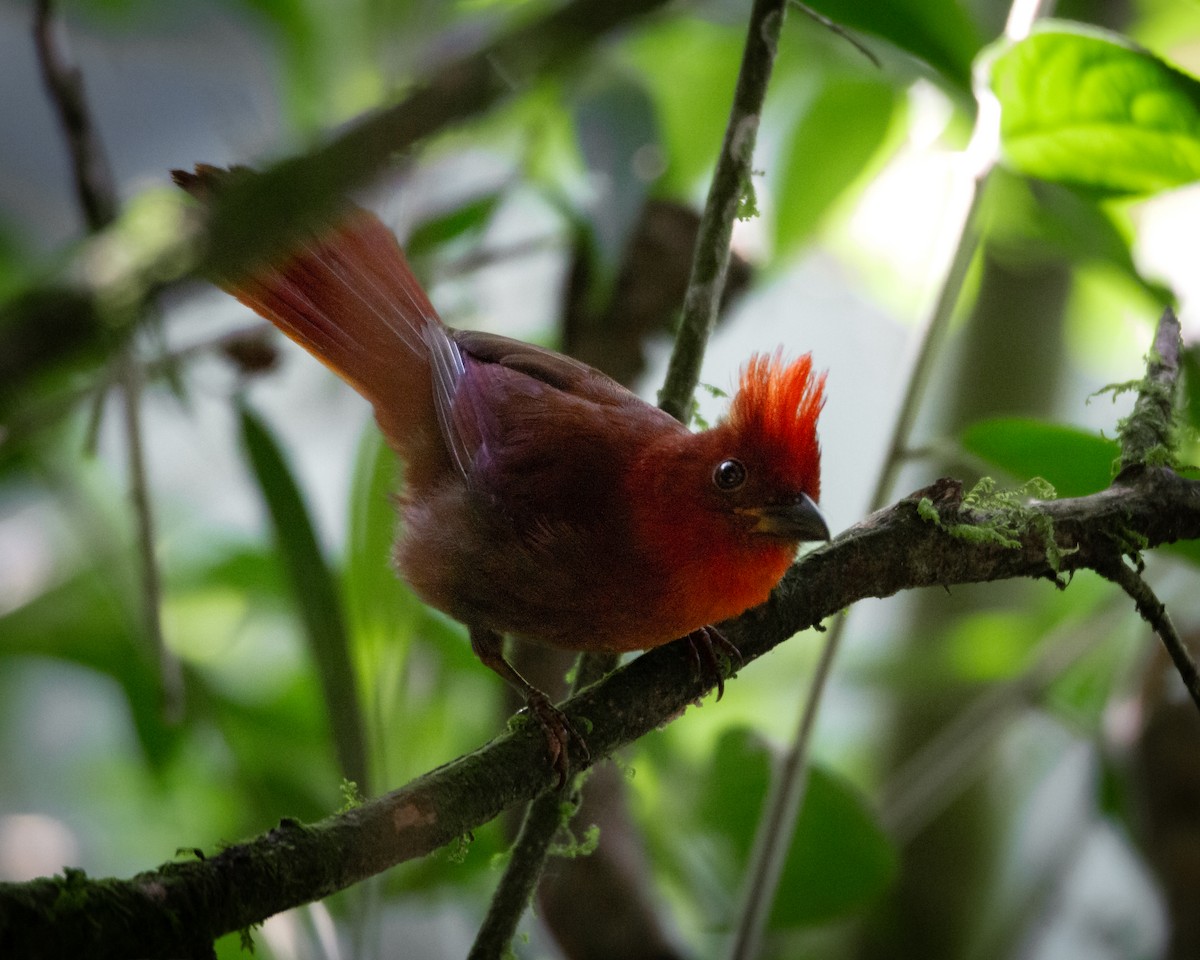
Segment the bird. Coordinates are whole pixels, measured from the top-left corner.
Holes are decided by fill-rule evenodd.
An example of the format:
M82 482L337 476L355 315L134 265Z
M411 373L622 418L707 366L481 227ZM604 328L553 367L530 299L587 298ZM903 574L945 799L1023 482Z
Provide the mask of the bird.
M715 671L719 697L724 686L714 647L738 655L716 625L765 602L805 542L831 539L819 506L821 452L817 429L827 374L815 372L810 353L788 361L781 350L753 355L743 367L726 416L713 427L695 432L599 371L558 352L492 333L452 328L443 323L414 275L395 235L372 213L347 201L327 226L311 230L274 256L235 272L209 278L323 362L371 404L381 432L405 465L394 565L421 600L465 625L477 658L517 690L545 734L550 763L565 781L571 739L587 746L559 708L515 670L504 655L504 636L571 651L620 653L650 649L679 639L691 644L693 659ZM205 203L238 171L198 163L194 171L172 170L174 182Z

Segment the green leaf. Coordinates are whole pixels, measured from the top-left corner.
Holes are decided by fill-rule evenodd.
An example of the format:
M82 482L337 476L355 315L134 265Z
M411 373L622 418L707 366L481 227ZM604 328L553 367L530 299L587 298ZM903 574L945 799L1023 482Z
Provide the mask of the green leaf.
M502 192L492 192L473 199L450 211L432 217L418 224L411 232L405 245L406 251L410 257L415 258L426 255L435 249L453 240L479 233L487 226L502 197Z
M573 114L579 149L598 195L589 208L586 221L590 231L595 262L591 294L601 303L607 302L632 233L640 216L650 186L662 173L663 158L655 106L642 84L626 77L607 78L585 89L574 105Z
M771 918L774 928L824 924L859 910L881 894L896 869L896 853L860 794L845 779L818 765L810 770L804 806L791 842ZM712 785L701 801L700 816L709 830L729 838L744 872L771 777L771 756L764 742L754 732L739 727L726 732L718 742L708 782Z
M1117 35L1059 24L1045 24L1027 38L996 53L990 68L991 87L1001 104L1001 142L1006 163L1023 174L1104 195L1140 195L1170 189L1200 178L1200 82Z
M851 185L862 178L865 167L884 142L890 126L896 99L894 89L888 84L864 79L827 76L806 103L793 126L783 165L775 223L776 253L785 255L809 238L830 208ZM847 123L847 117L854 117L853 123Z
M982 37L975 23L956 0L876 0L867 4L857 0L809 0L809 5L843 26L875 35L910 53L931 66L963 91L970 90L972 61L982 46Z
M1060 497L1083 496L1106 488L1111 480L1113 462L1120 452L1117 442L1077 428L1025 418L998 418L977 422L967 427L959 439L962 447L970 453L1022 480L1040 476L1050 482Z
M771 922L774 927L821 925L861 909L881 895L892 879L898 862L896 852L860 793L850 783L826 768L815 766L810 770L804 806L782 875Z
M410 623L419 604L398 576L390 560L398 522L394 499L400 487L401 465L395 453L386 444L373 420L366 427L359 445L351 487L346 560L343 583L349 620L355 635L391 635L396 628Z
M687 196L698 179L714 164L729 115L744 36L739 31L694 18L668 18L632 37L627 49L632 62L642 73L655 100L668 165L659 186L668 195Z
M322 555L306 504L279 446L263 421L243 405L240 411L242 442L268 510L275 538L297 604L326 705L341 773L368 793L366 751L363 719L341 603L331 574Z
M77 573L0 618L0 662L6 657L46 657L76 663L112 677L122 687L144 755L152 767L163 768L183 739L181 730L165 722L161 705L161 685L158 671L144 644L139 643L132 598L125 595L115 571L101 566ZM188 676L189 697L194 693L198 680Z
M988 179L986 195L987 230L989 242L997 243L1005 256L1025 260L1044 260L1051 256L1065 258L1074 262L1093 261L1109 264L1124 274L1140 280L1130 252L1130 242L1106 210L1092 199L1054 183L1029 180L1001 169Z

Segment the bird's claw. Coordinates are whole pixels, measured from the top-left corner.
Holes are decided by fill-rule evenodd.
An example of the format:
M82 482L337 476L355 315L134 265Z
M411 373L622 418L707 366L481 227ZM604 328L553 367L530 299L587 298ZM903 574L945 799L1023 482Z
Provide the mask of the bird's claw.
M715 683L717 690L717 702L723 697L725 676L717 656L717 649L724 653L730 661L732 677L744 661L738 648L713 626L704 626L687 635L684 639L688 641L695 670L702 679Z
M565 786L570 770L570 745L573 740L585 761L590 760L590 753L583 737L564 713L551 703L548 697L539 691L533 691L527 695L525 709L536 721L545 735L551 768L558 773L558 788Z

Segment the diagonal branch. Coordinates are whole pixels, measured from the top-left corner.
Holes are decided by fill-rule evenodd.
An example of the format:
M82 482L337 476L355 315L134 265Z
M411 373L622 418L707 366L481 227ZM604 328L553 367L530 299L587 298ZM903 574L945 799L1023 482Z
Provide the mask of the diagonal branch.
M0 884L0 955L118 957L211 956L211 940L296 905L325 897L401 862L420 857L482 825L512 805L545 792L555 778L544 762L544 741L539 730L527 725L382 797L309 827L289 820L257 839L226 848L211 859L170 864L128 880L90 881L80 873L23 884ZM1051 522L1027 526L1013 548L955 538L944 527L965 523L987 523L989 514L963 509L961 484L947 479L871 516L795 565L767 604L722 627L750 662L798 632L866 597L886 597L907 589L1029 577L1055 581L1059 574L1103 565L1112 558L1113 545L1135 532L1149 547L1200 536L1200 482L1183 479L1168 468L1150 467L1125 483L1086 497L1039 503L1030 508ZM680 716L712 683L696 676L686 645L672 644L645 654L570 700L564 709L575 724L589 729L590 759L571 757L579 770ZM928 522L917 510L922 498L935 506L943 524ZM1047 536L1053 536L1060 562L1057 569L1049 562Z
M339 135L302 155L288 157L255 175L244 178L221 195L200 235L187 242L172 242L149 260L133 264L103 286L90 287L68 282L30 289L0 308L0 383L11 394L48 366L101 348L110 318L106 300L117 290L129 307L127 317L158 292L194 272L237 273L333 212L346 194L367 183L405 150L447 128L483 113L538 77L564 68L616 30L664 6L667 0L572 0L541 17L519 25L477 51L434 70L397 103L366 115ZM279 204L280 195L298 198L297 203Z
M1164 605L1143 578L1120 557L1113 557L1108 563L1097 566L1096 571L1123 589L1134 602L1139 613L1157 633L1170 656L1189 694L1200 710L1200 669L1175 627Z

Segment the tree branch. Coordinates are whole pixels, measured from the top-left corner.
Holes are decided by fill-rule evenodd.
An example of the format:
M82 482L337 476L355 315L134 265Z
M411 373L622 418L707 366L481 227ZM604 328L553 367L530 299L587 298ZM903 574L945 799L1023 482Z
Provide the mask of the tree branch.
M426 854L482 825L512 805L550 789L556 777L544 762L544 737L535 726L525 725L391 793L309 827L287 820L265 835L225 849L211 859L170 864L128 880L91 881L78 872L24 884L0 884L0 956L210 957L212 940L281 911L326 896L400 863ZM945 530L958 524L982 524L994 519L989 513L963 508L961 483L946 479L871 516L796 564L766 604L721 627L751 662L793 635L867 597L886 597L907 589L1029 577L1061 583L1059 575L1110 563L1115 546L1136 533L1147 547L1200 537L1200 484L1162 467L1148 467L1128 481L1087 497L1038 503L1029 509L1051 522L1026 526L1014 548L960 539ZM563 709L576 725L587 729L591 760L574 755L572 765L580 770L682 715L712 684L696 675L686 644L671 644L643 655L570 700ZM923 518L917 507L923 498L933 505L942 524ZM1060 558L1057 568L1049 561L1050 536Z
M537 797L529 804L520 830L513 844L511 856L471 950L467 960L498 960L508 951L520 920L528 906L539 881L555 835L569 820L580 804L583 774L574 774L562 788L549 790ZM574 695L599 680L617 666L619 655L610 653L581 654L576 663L576 677L571 690Z
M98 351L111 333L112 322L127 322L149 298L192 273L239 273L335 211L347 193L365 184L404 150L452 125L481 114L514 93L514 86L563 68L608 34L665 5L666 0L573 0L545 16L515 28L474 53L441 67L415 86L400 102L367 115L340 135L302 155L287 158L259 173L241 178L217 199L201 232L127 268L101 287L65 282L28 290L0 308L0 383L12 394L50 364ZM126 309L115 319L110 305L115 290ZM299 198L295 203L279 204L280 196Z
M81 71L71 63L58 35L62 23L54 17L53 0L37 0L33 35L43 80L59 120L69 150L78 199L89 232L100 232L115 221L119 211L119 197L109 161L86 99ZM142 377L135 359L131 342L125 340L115 361L116 378L122 389L127 464L130 476L129 494L136 532L143 626L159 667L164 714L174 723L183 717L183 677L181 664L166 646L161 619L161 581L156 554L156 529L141 427Z
M1109 563L1095 567L1097 572L1122 588L1134 602L1139 613L1151 626L1159 636L1196 706L1200 710L1200 671L1195 660L1177 631L1164 605L1143 578L1117 555Z
M1149 463L1170 463L1175 446L1173 434L1182 342L1180 324L1171 307L1166 307L1160 319L1147 363L1146 377L1140 382L1133 412L1118 426L1122 450L1120 465L1122 472Z

